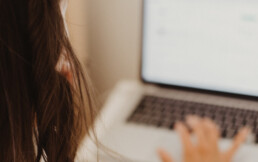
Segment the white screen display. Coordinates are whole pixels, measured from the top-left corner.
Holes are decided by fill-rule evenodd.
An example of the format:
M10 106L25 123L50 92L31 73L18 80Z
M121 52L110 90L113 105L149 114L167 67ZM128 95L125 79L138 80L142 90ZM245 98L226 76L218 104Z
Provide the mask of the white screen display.
M258 0L145 0L144 8L143 39L143 49L142 76L145 81L164 84L218 91L253 96L258 96Z

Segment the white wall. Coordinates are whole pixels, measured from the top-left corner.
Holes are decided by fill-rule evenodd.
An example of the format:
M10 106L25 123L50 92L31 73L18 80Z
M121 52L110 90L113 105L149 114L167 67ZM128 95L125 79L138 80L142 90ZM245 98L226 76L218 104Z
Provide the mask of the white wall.
M88 0L68 0L68 7L66 17L66 21L68 25L70 39L76 54L77 54L79 58L82 63L86 63L86 60L88 56L88 43L89 45L88 38L88 16L87 18L88 12Z
M140 44L141 34L141 14L142 0L89 0L89 59L91 74L94 82L98 90L101 94L107 92L121 79L139 79Z

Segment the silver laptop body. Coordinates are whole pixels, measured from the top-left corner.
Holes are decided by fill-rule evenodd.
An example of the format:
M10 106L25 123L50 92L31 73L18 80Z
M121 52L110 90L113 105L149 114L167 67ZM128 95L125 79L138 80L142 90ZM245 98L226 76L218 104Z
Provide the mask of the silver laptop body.
M222 138L219 144L222 151L230 146L232 138L240 128L248 124L253 130L245 145L239 149L234 158L233 162L258 162L258 104L258 10L258 2L251 0L193 0L143 0L143 25L141 69L141 82L129 81L121 81L114 89L106 103L99 118L96 123L96 130L100 142L111 150L123 156L118 158L110 156L109 151L99 151L99 161L111 161L160 162L156 152L158 148L163 148L170 152L176 161L181 161L182 152L180 139L173 129L174 123L178 121L183 121L185 116L191 114L211 118L221 126ZM95 161L96 154L95 145L86 139L79 154L81 155L78 161Z

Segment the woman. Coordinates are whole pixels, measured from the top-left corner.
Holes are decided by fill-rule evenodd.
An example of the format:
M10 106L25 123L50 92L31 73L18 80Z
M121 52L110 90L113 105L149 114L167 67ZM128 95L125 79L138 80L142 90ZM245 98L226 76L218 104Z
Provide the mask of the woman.
M94 114L91 93L83 73L81 66L76 57L68 39L64 21L60 4L65 3L58 0L0 0L0 104L0 130L1 134L0 143L0 162L31 162L43 160L50 162L71 162L75 160L76 153L82 138L86 135L94 118ZM195 160L199 162L198 159L204 157L202 153L194 154L199 151L208 152L209 148L197 150L192 145L189 139L189 134L183 124L178 124L177 129L182 137L185 148L185 162L191 161L189 159L192 155ZM193 129L199 138L203 136L201 132L209 130L215 132L216 136L207 136L215 139L209 139L215 146L218 138L218 131L213 124L209 120L205 120L205 124L199 124L201 119L197 119L198 121L193 125ZM242 133L237 138L229 157L231 158L239 144L243 141L246 134ZM209 161L204 162L210 162L220 158L217 148L214 147L215 152L211 154ZM172 161L164 151L160 151L160 155L164 162L168 162Z
M0 162L33 162L42 159L49 162L65 162L74 161L77 149L83 136L87 133L93 115L91 97L80 65L72 49L66 32L61 10L60 9L60 0L0 0L0 104L0 130L1 134L0 145ZM82 99L87 98L87 103ZM83 88L87 94L82 92Z

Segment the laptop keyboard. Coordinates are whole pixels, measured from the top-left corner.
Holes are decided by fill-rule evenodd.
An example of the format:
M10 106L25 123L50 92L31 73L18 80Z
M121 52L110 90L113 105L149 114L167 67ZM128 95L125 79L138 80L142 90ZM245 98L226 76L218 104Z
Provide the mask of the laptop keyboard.
M157 127L163 127L169 129L173 129L176 122L180 121L184 122L185 116L190 115L194 115L202 117L207 117L212 119L216 124L220 126L221 132L221 136L224 138L231 138L236 135L239 129L245 126L249 126L252 130L255 137L255 142L258 143L258 111L255 111L237 108L206 104L202 103L171 99L152 96L144 96L140 103L136 109L131 115L128 119L128 122L132 122L150 125Z

